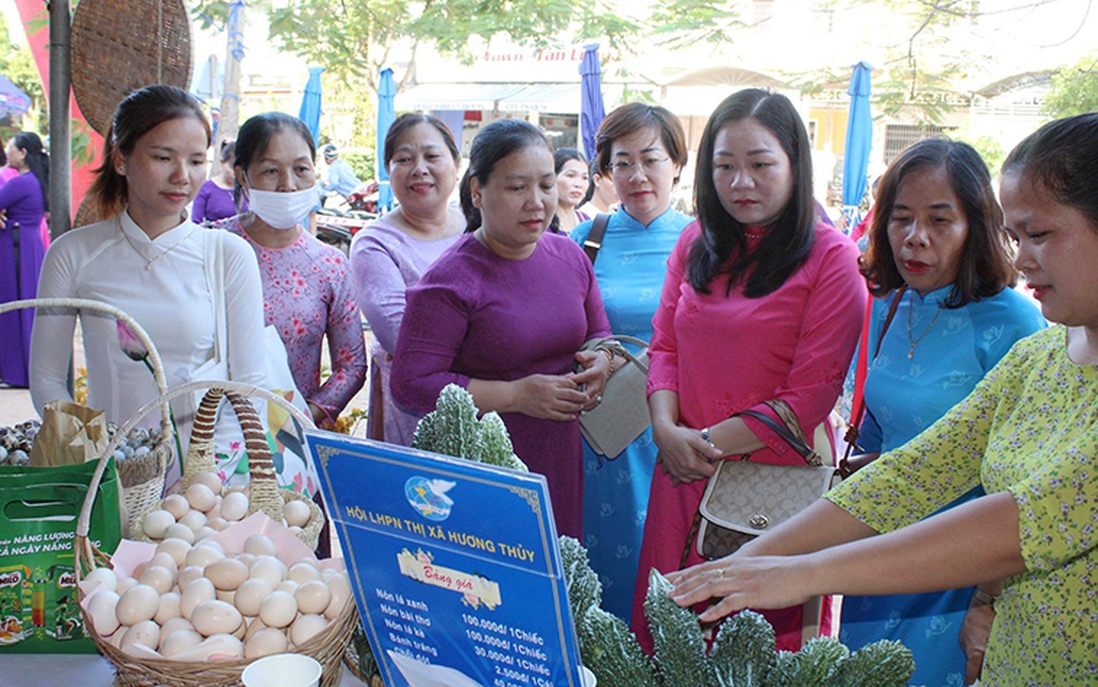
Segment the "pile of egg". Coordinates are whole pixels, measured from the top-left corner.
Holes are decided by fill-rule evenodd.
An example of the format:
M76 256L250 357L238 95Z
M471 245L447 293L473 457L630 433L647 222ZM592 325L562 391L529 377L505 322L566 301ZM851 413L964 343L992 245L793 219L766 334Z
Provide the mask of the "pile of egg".
M141 427L137 427L129 432L126 439L113 453L116 463L129 459L140 458L150 453L161 441L162 435L158 430ZM108 433L112 440L119 428L115 423L108 423Z
M176 537L193 544L234 524L248 515L250 503L244 487L233 487L221 495L222 484L218 474L206 472L193 475L189 487L181 494L173 494L164 498L159 509L148 512L142 520L142 531L146 537L155 542ZM309 504L299 500L289 500L283 506L283 524L297 536L312 516Z
M11 427L0 427L0 465L26 466L29 462L29 457L33 443L40 428L40 423L35 420L30 420Z
M85 577L81 586L89 592L101 584L104 588L87 600L87 611L97 633L123 652L137 657L192 662L250 659L295 650L323 630L351 601L351 589L347 572L320 567L317 559L308 556L288 566L275 555L275 543L266 535L256 534L247 538L243 553L227 556L216 541L208 538L193 546L182 539L168 538L157 545L154 557L134 570L132 577L119 577L110 568L96 568Z

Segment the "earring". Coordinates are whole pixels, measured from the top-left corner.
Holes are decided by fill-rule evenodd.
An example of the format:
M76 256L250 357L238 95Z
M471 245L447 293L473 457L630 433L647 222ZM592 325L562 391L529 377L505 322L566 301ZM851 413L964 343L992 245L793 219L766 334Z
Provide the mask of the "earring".
M117 174L122 175L120 176L125 176L126 173L125 166L120 165L116 170Z

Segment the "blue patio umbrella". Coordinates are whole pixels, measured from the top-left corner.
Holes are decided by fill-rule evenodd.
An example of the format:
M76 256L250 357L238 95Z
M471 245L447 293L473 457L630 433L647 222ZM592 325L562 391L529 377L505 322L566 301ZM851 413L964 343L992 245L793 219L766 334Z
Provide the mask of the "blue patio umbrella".
M605 115L604 103L601 90L600 67L598 55L598 43L586 45L579 70L581 77L581 98L580 121L581 134L585 152L589 161L595 157L595 140L597 131Z
M311 133L315 144L319 144L319 130L322 107L322 92L321 75L325 67L309 67L309 75L298 116L304 122Z
M0 118L6 117L10 114L23 114L29 110L32 99L10 80L0 74Z
M379 181L378 206L379 211L391 209L393 195L389 181L389 175L383 163L384 157L383 153L384 141L390 127L396 118L395 111L395 99L397 92L391 68L381 69L378 89L376 166Z
M851 97L844 153L842 198L843 212L847 219L847 225L851 230L860 220L860 205L866 189L869 154L872 144L872 117L870 105L871 79L871 66L863 61L854 65L848 92Z

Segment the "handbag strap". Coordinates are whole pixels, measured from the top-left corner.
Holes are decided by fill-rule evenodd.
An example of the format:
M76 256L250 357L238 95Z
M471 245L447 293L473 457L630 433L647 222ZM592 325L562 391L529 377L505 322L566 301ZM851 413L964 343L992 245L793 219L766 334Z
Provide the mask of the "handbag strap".
M594 220L589 234L583 245L583 249L592 263L595 263L598 253L601 248L608 222L610 218L610 213L598 213Z
M215 350L219 361L228 361L227 311L225 299L224 255L222 230L208 229L204 244L205 259L204 263L207 285L211 292L213 303L215 319Z
M852 404L851 417L844 439L848 444L842 461L844 465L853 451L860 433L860 427L866 409L864 395L864 388L868 370L868 345L870 322L874 299L871 294L868 299L865 323L863 328L855 374L855 385ZM874 350L873 360L878 356L884 337L888 330L897 310L900 301L907 289L906 284L897 290L888 312Z
M736 415L751 417L761 422L775 433L801 456L809 466L823 466L823 461L820 455L806 444L803 438L799 438L784 424L776 421L764 413L752 410L744 410Z
M629 351L621 342L626 342L637 346L641 354L649 347L649 343L639 338L627 335L612 335L610 336L591 340L584 345L582 350L593 350L598 347L609 347L614 354L622 357L639 367L646 374L648 370L648 364Z

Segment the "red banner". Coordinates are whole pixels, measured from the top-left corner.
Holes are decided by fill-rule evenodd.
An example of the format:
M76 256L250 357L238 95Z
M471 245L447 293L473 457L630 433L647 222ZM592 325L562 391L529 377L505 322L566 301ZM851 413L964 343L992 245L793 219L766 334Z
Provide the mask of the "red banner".
M42 81L45 94L49 95L49 40L48 13L45 0L15 0L18 8L26 37ZM88 124L78 107L70 89L70 98L74 132L74 139L78 128L82 127L89 139L90 150L93 156L90 163L78 165L74 164L72 172L72 211L73 217L92 182L94 169L99 163L104 139Z

